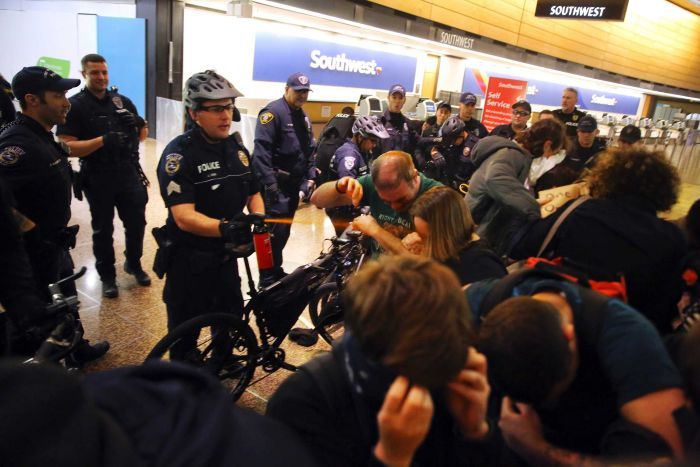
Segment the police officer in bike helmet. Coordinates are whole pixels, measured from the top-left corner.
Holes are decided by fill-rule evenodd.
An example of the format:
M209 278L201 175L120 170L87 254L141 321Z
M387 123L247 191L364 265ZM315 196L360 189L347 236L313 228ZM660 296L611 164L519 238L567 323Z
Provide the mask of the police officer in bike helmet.
M389 134L376 116L360 116L354 123L352 129L353 136L337 149L331 159L329 181L338 180L343 177L349 177L356 178L369 173L369 164L372 152L381 141L389 138ZM326 212L331 219L337 235L340 235L354 217L353 207L348 206L327 209Z
M439 143L431 147L427 147L416 154L416 159L423 172L429 177L439 181L446 185L458 189L459 185L467 182L475 168L469 156L472 147L478 142L478 138L471 133L467 131L465 124L458 116L452 116L443 123L438 133Z
M166 248L162 245L157 258L167 277L163 297L167 307L169 331L192 317L212 312L241 313L243 306L236 256L246 256L246 243L252 243L252 234L249 225L237 221L245 207L252 213L265 213L259 184L251 172L249 154L238 133L230 134L231 124L236 115L235 99L242 95L228 80L211 70L195 74L186 81L184 93L186 109L195 126L169 143L163 152L157 171L161 195L168 209L166 229L168 239L173 245ZM197 361L195 335L185 337L171 351L171 358ZM233 251L226 244L245 248Z

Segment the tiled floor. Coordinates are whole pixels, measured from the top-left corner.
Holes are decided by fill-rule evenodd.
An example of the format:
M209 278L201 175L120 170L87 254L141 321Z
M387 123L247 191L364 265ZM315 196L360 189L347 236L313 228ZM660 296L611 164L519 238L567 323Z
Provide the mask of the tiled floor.
M115 248L118 260L118 280L121 292L117 299L102 299L101 294L101 284L95 270L91 247L91 234L89 210L86 202L73 200L73 223L78 223L81 227L73 257L77 267L88 266L88 273L77 282L82 305L81 314L88 338L92 340L108 339L113 346L105 358L89 366L88 371L97 371L125 365L141 363L149 351L166 332L166 314L161 295L164 282L157 279L152 273L153 284L148 288L139 287L131 276L126 275L122 270L124 245L123 230L120 219L115 219ZM285 269L289 271L316 258L323 247L324 239L332 237L333 229L323 212L309 205L304 205L298 211L293 225L291 238L285 250ZM158 191L155 173L155 167L163 147L152 140L148 140L142 149L142 164L152 183L149 189L150 201L147 208L147 232L144 248L143 266L150 271L156 247L150 232L151 228L162 225L166 216L166 211ZM270 395L289 373L285 370L279 370L251 386L240 400L239 404L262 412ZM289 362L298 365L303 363L317 353L328 350L329 346L322 342L313 347L306 348L290 343L283 344ZM684 184L680 203L664 216L671 219L683 215L695 199L700 198L700 186ZM309 320L305 312L298 325L305 327ZM258 367L254 379L259 379L266 374ZM253 257L253 270L256 271Z

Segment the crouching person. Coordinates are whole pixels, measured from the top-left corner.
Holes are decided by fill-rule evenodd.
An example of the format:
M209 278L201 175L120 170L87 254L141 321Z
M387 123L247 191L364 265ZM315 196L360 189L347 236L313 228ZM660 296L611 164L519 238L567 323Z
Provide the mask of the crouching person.
M480 323L479 348L488 358L490 379L495 395L501 396L499 428L508 446L530 465L595 465L601 457L624 461L636 461L675 456L679 460L684 454L673 412L684 404L680 377L652 324L638 312L617 299L611 299L569 281L557 279L534 270L512 274L496 281L484 281L471 284L466 293L476 322Z
M498 452L497 437L491 437L486 415L487 401L490 391L487 381L485 358L473 348L469 312L457 278L448 268L426 258L402 256L387 256L369 264L350 280L344 296L346 315L346 334L332 352L312 360L283 382L268 404L267 415L284 422L301 436L320 465L358 466L363 465L499 465L491 454Z

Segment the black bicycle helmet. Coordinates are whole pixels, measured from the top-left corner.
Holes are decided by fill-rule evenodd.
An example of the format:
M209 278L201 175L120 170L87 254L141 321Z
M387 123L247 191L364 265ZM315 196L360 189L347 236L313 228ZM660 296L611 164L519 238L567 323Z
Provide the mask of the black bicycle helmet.
M184 102L186 107L196 110L201 103L206 100L216 100L229 98L234 99L243 95L226 79L212 70L206 70L206 71L194 74L187 80L185 85Z
M455 140L462 135L465 128L464 122L457 116L451 116L442 125L437 135L442 139L442 145L445 147L449 147L453 145Z

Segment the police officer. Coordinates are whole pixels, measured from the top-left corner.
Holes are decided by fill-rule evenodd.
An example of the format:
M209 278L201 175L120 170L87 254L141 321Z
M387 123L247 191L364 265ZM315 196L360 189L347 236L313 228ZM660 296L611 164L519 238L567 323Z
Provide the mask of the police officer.
M566 126L566 135L572 141L576 139L576 132L580 120L586 113L581 111L576 108L576 104L578 101L578 91L575 89L570 87L565 89L562 94L561 108L553 111L554 116Z
M531 106L526 100L519 100L512 105L512 120L510 124L505 124L494 127L490 134L492 136L500 136L512 140L519 134L525 130L532 111Z
M436 111L434 123L428 124L426 119L426 126L423 130L421 136L424 137L437 137L440 129L445 121L451 116L452 106L446 102L441 102Z
M167 264L161 265L166 270L166 280L163 297L167 307L169 330L193 317L211 312L242 312L243 305L236 256L225 249L225 243L236 243L236 222L232 220L242 213L244 206L250 212L265 213L258 183L251 172L249 155L238 133L229 134L235 111L235 99L242 94L227 80L211 70L192 75L187 81L184 93L185 107L196 127L177 137L169 143L163 152L157 171L161 195L168 210L166 229L168 238L173 244ZM171 350L171 358L180 359L196 358L195 344L196 336L186 336Z
M400 84L396 84L390 87L388 94L388 108L381 118L381 122L389 135L388 139L382 140L374 154L375 158L384 153L393 150L403 151L411 154L415 151L418 140L418 134L413 128L413 122L409 119L401 112L406 100L406 92L404 87Z
M567 153L564 164L574 168L580 173L587 167L590 167L593 163L596 155L606 149L607 145L604 139L597 137L599 133L596 119L590 115L584 115L578 122L576 133L576 139L571 148Z
M362 116L357 118L352 127L352 138L347 140L332 156L329 169L330 175L327 181L339 180L344 177L358 178L369 173L369 164L371 153L381 141L389 138L389 134L376 117L372 116ZM355 217L351 206L341 206L326 209L327 214L331 220L338 236L344 231L350 221Z
M460 95L459 117L465 124L466 130L478 138L482 138L489 135L489 133L485 126L478 120L472 117L473 115L477 101L476 95L470 92L465 92Z
M416 158L419 163L419 167L426 177L439 181L458 190L462 184L467 183L476 168L470 158L470 152L479 139L466 130L464 122L457 116L452 116L447 119L440 128L438 135L439 144L425 147L422 151L416 153Z
M67 159L68 153L63 146L55 142L51 129L57 124L64 123L71 105L66 97L66 91L79 85L80 81L76 79L64 79L44 67L25 67L13 77L12 90L19 100L22 111L14 122L4 127L0 134L0 175L9 186L15 201L15 208L36 225L24 234L26 249L38 289L48 302L48 285L72 274L74 265L67 249L75 245L75 230L66 227L71 215L71 170ZM105 341L92 346L84 339L78 346L75 354L77 362L81 364L100 357L108 351L110 345ZM75 287L72 283L63 288L66 295L76 295Z
M311 83L308 77L302 73L297 72L288 77L283 97L269 103L260 111L255 131L255 145L253 155L253 167L255 175L264 187L264 198L267 217L285 219L285 222L275 223L271 230L274 267L261 272L260 286L268 286L285 275L282 267L283 257L282 252L289 238L293 218L299 203L299 192L305 190L309 192L316 174L312 156L315 143L313 137L311 122L302 108L307 101Z
M82 74L86 81L86 87L70 99L72 108L65 124L59 125L57 134L72 150L71 155L80 158L81 171L79 177L91 211L93 235L93 251L96 261L96 268L101 278L103 297L114 298L118 296L113 243L113 221L115 207L124 224L126 252L125 272L134 275L138 284L142 286L150 286L151 280L141 267L145 226L145 208L147 200L146 180L138 162L139 124L141 120L134 105L127 97L108 89L108 70L105 58L97 54L89 54L82 58Z

